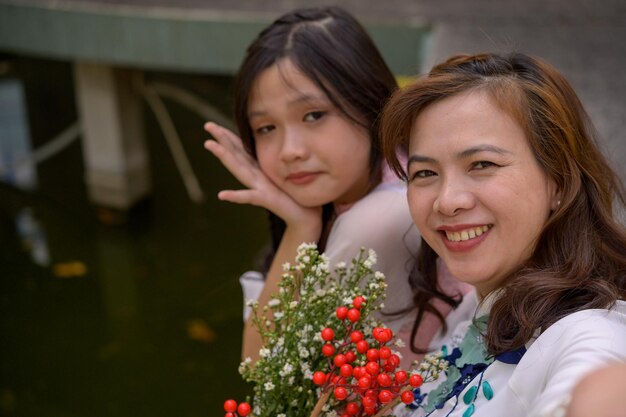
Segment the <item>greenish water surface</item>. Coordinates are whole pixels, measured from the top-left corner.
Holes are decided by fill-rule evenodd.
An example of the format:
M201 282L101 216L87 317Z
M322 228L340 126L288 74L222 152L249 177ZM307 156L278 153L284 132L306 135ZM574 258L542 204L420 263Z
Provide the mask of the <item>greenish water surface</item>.
M261 209L219 202L214 196L220 189L240 186L203 147L202 119L173 103L167 102L197 177L208 198L203 205L190 202L154 116L146 109L145 120L154 189L153 196L127 214L95 207L87 201L83 172L80 140L37 167L38 188L26 191L0 182L0 415L32 417L135 416L223 416L222 403L227 398L243 399L249 390L237 373L242 329L242 295L238 280L239 274L254 267L258 254L267 240L265 214ZM2 76L18 79L26 90L31 139L36 148L76 119L70 66L63 63L7 57L11 69ZM154 73L146 77L171 82L189 89L227 110L229 105L230 78ZM36 223L49 254L48 262L35 262L33 243L18 231L18 219L25 216Z

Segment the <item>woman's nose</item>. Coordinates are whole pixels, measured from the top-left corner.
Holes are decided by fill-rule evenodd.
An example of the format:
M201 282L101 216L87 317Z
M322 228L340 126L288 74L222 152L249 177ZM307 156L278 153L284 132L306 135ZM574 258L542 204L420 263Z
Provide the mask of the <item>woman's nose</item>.
M433 207L434 211L449 217L454 216L465 210L473 208L476 200L473 190L469 187L460 179L448 179L443 183L438 195L434 202Z

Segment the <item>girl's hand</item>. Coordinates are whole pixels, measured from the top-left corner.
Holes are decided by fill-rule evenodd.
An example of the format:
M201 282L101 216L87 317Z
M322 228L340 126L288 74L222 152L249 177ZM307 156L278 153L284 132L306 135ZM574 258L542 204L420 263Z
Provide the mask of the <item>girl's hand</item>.
M317 225L321 232L321 207L307 208L300 205L281 189L276 186L263 172L260 168L257 161L252 158L244 148L242 141L238 136L229 130L212 122L207 122L204 126L205 130L213 136L216 140L208 140L204 143L204 147L219 159L222 164L248 189L236 190L223 190L218 193L218 199L239 204L250 204L267 209L285 221L288 226L299 227L306 225L310 227Z

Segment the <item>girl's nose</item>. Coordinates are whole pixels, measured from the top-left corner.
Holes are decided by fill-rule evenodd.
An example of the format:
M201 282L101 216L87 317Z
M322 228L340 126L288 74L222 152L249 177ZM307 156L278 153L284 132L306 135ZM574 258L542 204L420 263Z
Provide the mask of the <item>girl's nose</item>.
M286 130L280 152L280 158L285 162L289 162L300 159L307 159L309 156L309 151L306 138L302 133L295 130Z
M468 210L474 207L475 203L475 196L472 190L464 184L462 180L448 179L443 183L439 193L433 204L434 211L446 216L451 217L455 216L465 210Z

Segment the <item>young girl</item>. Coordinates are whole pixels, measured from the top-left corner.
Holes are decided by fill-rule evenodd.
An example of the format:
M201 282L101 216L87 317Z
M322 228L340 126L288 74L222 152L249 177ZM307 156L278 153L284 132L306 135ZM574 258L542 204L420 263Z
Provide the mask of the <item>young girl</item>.
M381 124L385 155L399 175L406 172L408 199L412 217L423 237L419 267L423 274L417 290L422 294L437 294L435 262L439 256L455 277L473 286L480 306L456 322L448 321L450 331L441 351L450 364L443 376L418 390L412 407L397 410L397 415L426 416L491 416L526 417L563 415L574 385L593 370L615 362L626 362L626 235L612 211L626 208L623 187L596 146L591 125L578 98L564 77L546 63L522 54L505 55L485 54L454 57L434 68L427 77L393 96L385 109ZM399 145L408 151L407 171L395 154ZM430 300L422 297L420 308ZM458 310L471 298L468 294Z
M376 268L387 276L387 298L398 310L411 304L408 276L414 262L412 255L419 244L419 236L412 226L402 183L385 173L378 144L378 116L386 100L396 88L395 79L368 35L354 18L338 7L296 10L281 17L262 32L250 46L235 81L235 117L241 138L214 123L207 123L205 128L215 139L204 144L247 189L220 191L218 199L236 203L257 205L270 211L274 244L274 252L259 299L259 309L266 305L271 295L276 293L283 263L294 261L297 247L303 242L317 242L329 257L331 265L354 258L361 247L372 248L379 254ZM261 346L261 338L248 321L244 330L243 356L255 359ZM452 294L456 294L455 288L449 288Z

